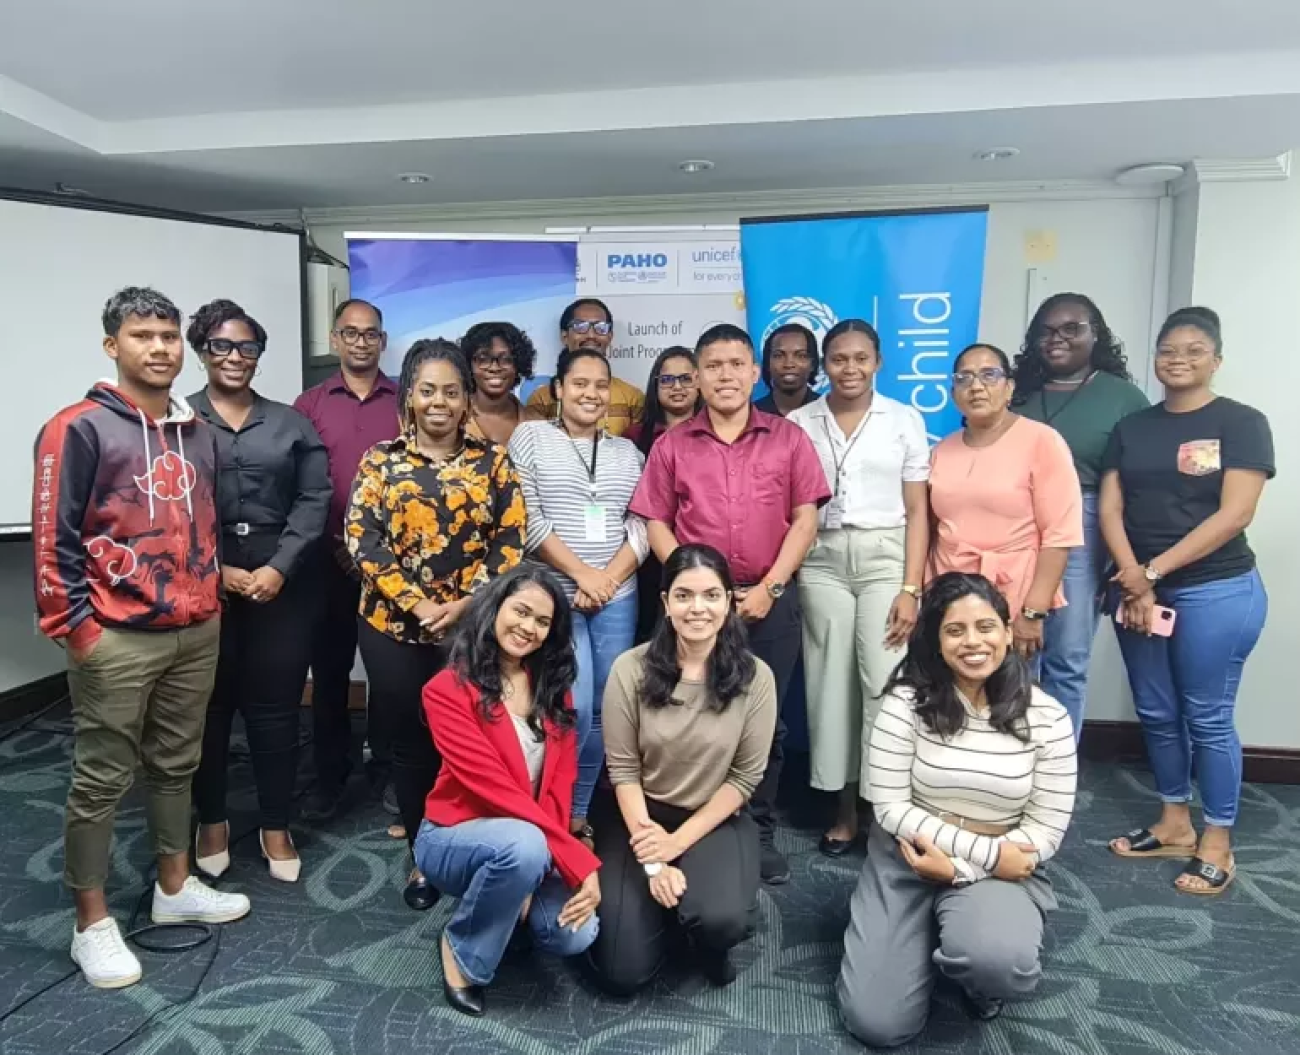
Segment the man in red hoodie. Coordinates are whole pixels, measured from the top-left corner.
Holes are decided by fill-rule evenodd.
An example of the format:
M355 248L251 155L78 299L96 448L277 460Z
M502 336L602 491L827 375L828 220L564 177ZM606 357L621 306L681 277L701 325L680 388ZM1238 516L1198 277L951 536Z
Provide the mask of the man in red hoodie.
M41 631L65 647L75 730L73 773L65 814L65 880L74 893L77 919L70 954L92 985L113 989L138 982L142 971L109 913L104 894L115 811L142 763L148 787L147 814L159 865L152 905L153 922L228 922L249 913L247 897L216 892L189 875L190 787L199 759L206 707L213 684L219 648L219 584L215 438L171 388L182 366L181 314L170 300L153 290L133 287L116 293L103 309L104 352L116 365L116 381L97 383L82 401L59 412L42 429L36 444L33 510L36 597Z

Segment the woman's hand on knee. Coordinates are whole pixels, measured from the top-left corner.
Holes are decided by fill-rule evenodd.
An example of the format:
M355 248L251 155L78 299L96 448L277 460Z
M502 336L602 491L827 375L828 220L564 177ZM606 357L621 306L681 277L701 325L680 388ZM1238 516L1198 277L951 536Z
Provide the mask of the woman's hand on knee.
M670 865L666 865L649 880L650 892L655 901L666 908L676 908L687 889L685 874L679 869Z
M601 901L598 873L594 870L583 882L578 889L562 908L557 918L557 922L559 926L571 929L576 932L584 926L595 912Z

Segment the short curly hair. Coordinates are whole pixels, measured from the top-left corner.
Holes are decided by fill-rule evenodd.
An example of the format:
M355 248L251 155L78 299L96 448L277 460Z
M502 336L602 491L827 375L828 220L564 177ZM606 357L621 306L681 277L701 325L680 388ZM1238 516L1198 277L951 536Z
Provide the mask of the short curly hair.
M493 341L500 339L508 347L519 381L532 379L537 356L536 348L526 333L509 322L488 321L474 325L465 333L460 342L460 348L464 356L471 364L475 353L490 349Z
M194 351L203 352L211 334L221 326L229 322L242 322L251 330L256 341L265 349L268 342L267 333L260 323L250 315L238 304L228 299L217 299L199 308L193 316L186 332L186 340Z

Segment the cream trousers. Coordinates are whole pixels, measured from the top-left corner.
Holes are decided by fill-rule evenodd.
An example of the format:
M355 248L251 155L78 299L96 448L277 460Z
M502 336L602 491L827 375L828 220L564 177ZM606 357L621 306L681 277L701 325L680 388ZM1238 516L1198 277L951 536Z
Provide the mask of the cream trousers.
M811 760L811 786L834 792L859 781L860 763L885 683L903 653L885 648L884 641L890 609L902 586L905 563L905 529L849 529L822 531L798 574L803 611L803 645Z

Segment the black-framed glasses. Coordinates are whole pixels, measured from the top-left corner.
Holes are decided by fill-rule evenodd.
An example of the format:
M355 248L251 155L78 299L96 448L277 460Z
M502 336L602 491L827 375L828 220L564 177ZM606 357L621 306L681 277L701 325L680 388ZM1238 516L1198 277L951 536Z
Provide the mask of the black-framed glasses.
M384 338L384 331L373 328L362 330L349 326L333 331L346 345L356 345L360 343L370 346L378 346Z
M474 366L487 370L492 369L503 371L513 368L514 364L513 356L509 353L493 355L488 353L481 352L473 354L471 362Z
M963 371L955 372L952 376L953 385L957 388L969 388L977 379L984 387L991 387L1005 381L1008 375L1001 367L987 367L976 371Z
M612 332L613 326L609 321L572 320L568 327L568 331L581 335L593 333L599 336L607 336Z
M677 387L685 388L692 387L696 382L696 375L692 372L680 374L660 374L657 380L657 384L661 388L669 389Z
M1053 337L1058 336L1067 341L1076 340L1088 334L1091 330L1091 325L1085 321L1069 321L1055 327L1044 325L1040 326L1037 340L1039 344L1048 344Z
M245 360L254 361L258 360L265 350L263 345L256 340L244 341L216 338L207 341L204 347L209 356L216 359L224 359L232 353L236 353Z

